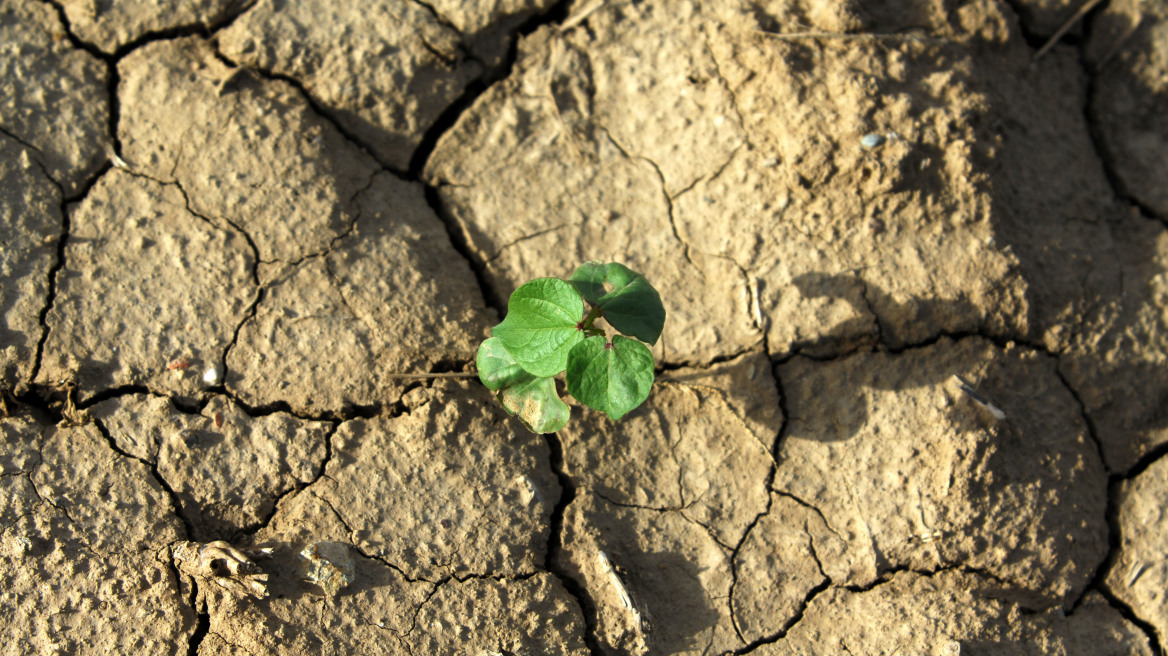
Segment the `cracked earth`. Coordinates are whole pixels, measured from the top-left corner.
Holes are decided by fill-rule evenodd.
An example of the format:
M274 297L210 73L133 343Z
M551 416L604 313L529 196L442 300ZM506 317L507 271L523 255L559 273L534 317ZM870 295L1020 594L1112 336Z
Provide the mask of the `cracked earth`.
M1165 654L1168 638L1168 184L1168 7L1152 0L1073 1L693 0L374 0L349 4L319 0L0 0L0 618L0 654L888 654ZM651 398L617 425L579 405L558 435L531 435L474 380L473 355L518 284L594 259L624 261L661 290L668 311ZM268 548L266 598L233 593L175 563L176 548L221 540L243 551ZM298 553L320 542L342 546L350 572L340 589L307 579Z

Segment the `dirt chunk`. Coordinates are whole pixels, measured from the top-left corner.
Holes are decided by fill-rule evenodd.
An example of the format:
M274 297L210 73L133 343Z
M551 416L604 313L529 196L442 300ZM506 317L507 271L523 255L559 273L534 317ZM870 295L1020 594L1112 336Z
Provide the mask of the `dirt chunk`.
M613 653L642 654L679 654L720 653L745 646L735 632L727 601L732 589L731 549L720 544L709 531L676 511L635 508L613 504L585 490L568 506L564 518L563 549L556 557L557 566L584 588L595 609L597 622L595 638L603 648Z
M557 4L554 0L486 0L469 4L458 0L434 0L426 4L443 24L450 25L460 33L465 47L490 68L498 67L502 62L518 28L535 15L545 13Z
M442 585L418 612L413 629L405 639L411 653L450 655L471 653L486 654L534 654L583 656L590 653L583 642L584 621L578 604L555 577L546 572L522 580L490 579L451 580Z
M806 599L831 583L823 563L829 570L843 553L844 541L832 532L816 511L788 497L775 494L768 512L755 524L738 549L734 559L734 584L731 600L735 625L745 641L752 642L767 638L797 619L804 609Z
M586 106L579 108L605 139L610 140L632 159L649 163L658 175L666 195L673 199L700 179L712 175L748 140L731 91L719 77L718 64L700 28L702 17L697 3L682 2L597 10L588 17L587 29L571 30L563 36L572 49L587 53L589 86L593 93ZM557 104L571 102L562 92L568 89L562 84L552 86Z
M61 193L37 163L34 152L8 137L0 135L0 323L0 385L12 389L22 388L31 378L35 353L41 337L40 313L48 299L49 272L56 261L56 251L62 225L60 204Z
M870 590L856 592L834 587L815 597L803 617L781 641L761 646L757 653L762 656L815 654L845 649L853 653L898 653L952 655L989 649L994 653L1021 656L1053 654L1099 654L1113 656L1124 654L1151 654L1144 635L1094 592L1069 617L1056 609L1038 613L1025 612L1020 606L994 598L995 585L975 576L952 571L929 576L903 571Z
M219 36L223 54L239 64L295 78L325 112L370 149L382 162L404 171L425 133L443 111L483 72L482 66L464 51L459 33L439 21L421 2L379 2L372 6L328 1L285 3L263 0Z
M264 568L272 573L269 598L260 601L214 592L206 597L210 628L199 654L289 654L293 656L361 654L385 655L490 653L587 655L582 639L584 623L578 605L554 577L544 572L524 579L450 579L441 584L407 581L399 571L377 560L355 555L355 580L335 597L325 598L323 591L295 576L295 543L278 542Z
M143 385L156 392L189 399L203 395L202 373L206 368L219 365L256 292L251 273L255 261L244 237L232 228L222 229L189 213L180 189L115 169L107 172L81 203L70 208L71 230L65 251L66 267L58 274L56 298L46 318L49 331L38 381L52 385L61 380L77 382L83 399L99 390L126 385ZM180 358L189 364L184 368L171 367Z
M228 356L228 387L254 406L285 402L301 413L338 412L345 406L397 401L404 382L391 374L427 372L438 360L470 361L494 317L486 308L470 268L451 246L447 233L425 202L421 187L382 172L356 200L360 216L351 232L335 244L326 256L309 259L294 267L267 267L261 275L267 290L254 318L241 327L237 344Z
M1164 220L1168 217L1168 188L1164 183L1164 172L1168 166L1168 115L1162 110L1168 103L1168 8L1161 3L1142 0L1125 0L1110 3L1094 23L1086 53L1095 70L1095 83L1090 101L1090 113L1096 125L1104 157L1114 174L1121 191Z
M542 564L551 510L560 492L548 464L549 455L545 441L504 420L505 416L485 391L450 383L434 389L415 389L406 396L406 414L353 420L341 424L334 437L333 455L321 480L303 492L274 518L273 525L285 539L341 541L355 543L361 552L387 561L411 578L437 581L444 575L519 575L533 572Z
M1125 473L1143 456L1168 441L1168 316L1163 309L1168 306L1168 235L1162 226L1133 212L1111 227L1105 239L1097 240L1096 258L1102 262L1114 262L1096 303L1092 304L1067 351L1060 358L1060 370L1077 394L1095 427L1107 466L1114 473Z
M1096 221L1110 208L1111 195L1079 109L1085 81L1072 51L1053 52L1036 71L1016 41L982 51L957 43L970 35L920 39L891 31L864 38L785 39L758 34L748 39L728 29L710 36L710 46L750 137L720 171L673 200L679 235L696 249L738 261L755 285L754 299L772 352L830 356L879 341L898 349L945 333L976 332L1001 336L1044 335L1053 324L1074 326L1069 299L1049 298L1050 279L1075 279L1089 253L1090 238L1075 239L1075 257L1052 254L1029 244L1063 243L1067 220ZM961 28L948 24L960 16L930 18L938 34ZM1059 152L1047 158L1033 158L1036 148ZM728 215L735 218L735 230L720 229Z
M751 521L767 507L766 477L773 463L769 453L783 419L768 359L758 351L706 370L681 369L670 372L666 381L659 382L647 402L617 424L601 414L577 406L572 412L577 415L559 435L563 447L566 472L577 484L614 503L677 511L706 526L725 544L736 544Z
M182 511L194 530L192 539L206 541L221 538L233 539L238 533L258 526L275 511L275 500L293 489L307 485L317 478L326 452L326 437L332 428L332 424L302 420L283 412L254 417L247 415L238 405L222 396L214 396L198 415L178 411L167 398L143 395L134 395L103 402L92 407L89 413L102 424L122 450L156 465L159 473L176 494Z
M0 435L3 439L0 460L0 477L14 476L29 473L40 460L40 441L42 431L38 424L30 419L21 417L0 419ZM5 524L17 515L10 514L5 516Z
M73 32L82 40L109 54L152 33L169 32L197 27L212 29L247 5L247 0L119 0L112 2L93 0L61 0L60 4L68 19Z
M104 64L93 56L71 46L51 3L16 1L5 2L0 10L0 91L0 133L14 138L30 148L34 157L68 197L77 194L85 183L106 161L113 145L109 133L109 100L106 88L108 73Z
M1165 597L1165 586L1168 579L1168 569L1163 558L1164 545L1168 542L1168 524L1164 516L1163 492L1168 484L1168 460L1160 458L1139 475L1121 484L1117 495L1119 534L1120 542L1117 557L1106 577L1106 583L1111 593L1130 606L1136 617L1150 623L1159 635L1161 650L1168 644L1168 601Z
M402 643L402 636L410 632L418 609L433 590L434 584L409 581L398 571L377 560L363 557L354 552L354 581L334 597L304 579L298 554L305 545L300 542L268 540L271 556L256 563L268 577L268 597L263 599L233 593L215 585L194 583L203 597L208 618L208 635L200 646L199 654L286 654L294 656L362 654L404 656L409 653ZM184 577L184 589L189 590L193 579Z
M313 112L304 96L288 83L262 79L244 70L230 68L215 57L211 46L198 38L156 42L136 50L119 63L120 134L124 157L131 168L159 180L178 182L190 199L192 212L234 225L248 234L263 261L296 261L327 250L330 243L350 228L356 216L355 196L368 185L377 163L345 139L328 121Z
M116 454L92 425L73 429L42 428L28 419L0 419L0 577L0 611L7 620L0 625L0 641L19 652L68 653L132 653L141 649L160 654L183 654L194 627L194 616L181 600L177 580L163 557L166 543L181 537L181 526L169 509L168 499L143 465Z
M152 554L162 547L182 537L185 532L178 518L172 511L170 498L144 464L116 453L93 423L78 427L47 429L41 448L42 463L30 475L42 499L65 514L83 536L88 547L98 554L122 553L133 556Z
M1076 401L1057 376L1054 359L1020 347L1001 349L977 337L954 342L944 339L934 345L896 355L862 354L822 364L798 357L778 368L792 419L780 450L775 490L788 493L821 511L830 528L848 543L842 556L823 563L836 584L869 585L888 569L906 567L924 571L961 565L987 572L1028 607L1069 606L1083 589L1107 550L1105 511L1107 477ZM954 375L959 376L978 398L962 390Z

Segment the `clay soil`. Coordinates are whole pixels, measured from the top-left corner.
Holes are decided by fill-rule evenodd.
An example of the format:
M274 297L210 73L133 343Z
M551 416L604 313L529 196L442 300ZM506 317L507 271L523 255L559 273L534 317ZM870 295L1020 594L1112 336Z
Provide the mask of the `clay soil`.
M1154 0L1006 0L364 0L0 0L0 654L509 654L1164 654L1168 638L1168 101L1168 5ZM474 354L519 284L595 259L625 262L660 289L668 311L651 398L619 424L576 404L564 431L536 436L507 414L474 377ZM218 540L258 566L251 574L204 570L189 555Z

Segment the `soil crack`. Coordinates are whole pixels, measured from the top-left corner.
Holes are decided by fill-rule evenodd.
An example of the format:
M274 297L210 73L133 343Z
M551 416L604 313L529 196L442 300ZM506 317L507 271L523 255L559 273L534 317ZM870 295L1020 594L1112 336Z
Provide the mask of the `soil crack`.
M1113 159L1105 145L1102 129L1103 120L1097 116L1093 108L1093 100L1097 94L1097 79L1103 72L1087 61L1086 46L1085 41L1078 45L1080 67L1087 73L1086 91L1084 95L1082 112L1088 128L1088 134L1096 158L1101 163L1104 174L1115 197L1135 207L1143 218L1158 221L1168 228L1168 217L1161 216L1133 195L1127 188L1116 169ZM1107 3L1093 9L1083 21L1088 34L1094 28L1093 23L1106 7Z
M500 293L489 282L486 270L486 263L476 255L465 232L459 228L458 222L445 207L435 187L425 183L424 188L424 197L428 205L444 226L453 248L467 263L476 281L485 305L494 310L499 318L506 315L507 304Z
M27 475L32 490L40 502L61 513L64 517L66 521L78 531L78 540L85 550L89 552L102 561L108 560L108 555L100 553L91 545L88 539L85 535L81 525L70 515L68 509L55 503L43 495L33 479L32 478L30 469ZM121 554L133 557L132 553L119 549Z
M311 481L306 482L297 480L292 487L281 492L272 499L272 507L269 513L253 526L243 528L241 534L248 536L254 536L260 531L268 528L275 517L279 512L281 502L286 498L297 495L313 486L325 477L327 465L331 462L333 454L333 439L336 433L344 422L338 421L332 423L331 427L324 436L325 453L318 467L318 471Z
M738 583L738 556L750 535L761 519L770 514L773 503L774 495L767 495L767 507L755 516L745 530L737 545L734 546L729 557L730 561L731 581L728 598L728 604L731 623L739 640L743 643L747 643L737 619L734 603L735 594Z
M557 225L541 230L535 232L531 234L521 236L499 247L491 257L487 258L486 263L489 263L497 259L506 250L518 244L562 229L569 226L566 224L557 224Z
M451 20L440 12L431 4L422 0L410 0L415 4L425 9L436 21L463 37L462 31L457 28Z
M15 141L20 145L43 156L43 151L38 147L22 138L9 129L0 124L0 134L8 137ZM59 182L52 177L45 169L43 163L38 159L34 159L34 161L45 175L59 187L61 186Z
M795 495L786 491L776 489L772 491L777 495L786 498L807 509L815 513L820 519L831 533L841 540L847 542L847 540L837 531L832 526L825 515L819 508Z
M658 179L660 191L666 205L668 219L673 236L682 247L687 261L701 277L705 280L705 272L693 261L691 253L691 245L682 236L677 225L674 208L673 198L668 192L666 179L663 172L656 162L647 157L633 154L613 136L606 126L598 124L596 126L622 155L627 161L643 161L651 167Z
M1152 623L1138 616L1130 606L1115 595L1101 582L1097 587L1089 587L1088 590L1093 590L1105 599L1110 607L1117 611L1123 618L1141 631L1147 640L1150 653L1154 656L1164 656L1164 651L1161 647L1161 639L1158 631ZM1079 599L1073 607L1068 617L1073 616L1083 599Z
M585 626L583 640L592 655L597 656L604 653L600 646L597 636L599 622L597 606L584 585L554 563L563 550L564 516L567 508L578 496L578 488L564 468L565 461L562 441L552 432L544 435L549 448L550 467L554 473L561 488L561 493L550 515L548 540L545 555L544 569L556 577L580 607Z
M184 528L186 538L191 539L195 534L192 523L186 515L176 492L159 471L157 462L151 462L145 459L134 456L126 452L119 447L109 430L99 418L92 418L93 423L105 440L111 450L119 456L139 462L147 468L154 479L164 491L170 501L171 511L181 522Z
M443 110L424 133L410 160L404 179L422 183L426 202L443 224L453 247L468 264L475 278L486 306L495 310L499 317L505 316L507 304L500 293L490 284L485 265L495 257L486 258L476 253L469 236L442 202L437 186L424 180L424 171L440 140L456 126L464 114L494 85L511 77L518 59L520 41L543 26L561 24L567 17L572 0L560 0L545 12L532 16L510 33L511 44L503 62L494 69L484 68L484 73L467 84L462 93Z
M368 553L361 547L357 538L357 532L353 529L344 516L330 500L311 491L306 492L311 494L328 508L342 525L348 534L349 545L361 556L366 559L378 562L396 571L402 578L411 583L426 583L437 584L439 583L426 578L410 576L403 568L380 555Z
M188 650L188 656L198 656L199 648L206 637L209 633L210 627L210 617L205 608L200 608L196 605L197 593L197 584L192 577L187 577L191 585L191 596L189 604L196 614L196 624L189 643Z
M749 653L764 645L776 643L786 637L803 618L809 607L816 597L831 587L830 579L826 579L809 590L800 604L794 617L788 620L779 631L771 635L755 640L736 650L724 652L722 656L738 656ZM735 623L736 632L739 629Z
M342 125L310 94L302 81L292 76L276 72L262 67L239 64L222 53L217 43L212 43L213 53L216 59L230 68L246 70L266 80L283 82L293 87L299 94L313 112L323 120L331 125L340 135L376 162L381 169L392 172L403 179L410 179L405 171L398 170L380 159L375 152L356 135Z
M73 197L66 197L60 184L46 174L46 177L56 185L63 195L59 208L61 215L61 232L57 242L56 260L48 273L48 283L46 300L39 314L38 321L41 331L28 381L30 384L38 378L43 359L44 349L51 330L47 322L48 315L55 303L57 294L57 282L59 274L66 266L66 249L72 229L69 205L82 200L86 197L101 178L112 167L108 162L85 182L78 194Z

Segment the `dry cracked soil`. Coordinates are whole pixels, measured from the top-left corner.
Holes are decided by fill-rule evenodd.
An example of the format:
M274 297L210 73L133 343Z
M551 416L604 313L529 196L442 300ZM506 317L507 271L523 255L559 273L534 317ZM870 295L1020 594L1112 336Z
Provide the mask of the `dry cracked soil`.
M359 0L0 0L0 655L32 654L472 654L478 656L697 654L1165 654L1168 636L1168 3L1157 0ZM568 427L553 435L530 434L474 379L474 354L519 284L596 259L625 262L658 286L669 311L650 400L619 423L575 404Z

